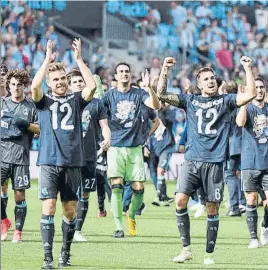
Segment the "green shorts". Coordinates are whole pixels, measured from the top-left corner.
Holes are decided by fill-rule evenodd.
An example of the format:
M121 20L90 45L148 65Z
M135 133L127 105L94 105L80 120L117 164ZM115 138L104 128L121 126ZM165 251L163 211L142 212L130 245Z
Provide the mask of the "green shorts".
M142 146L138 146L136 147L110 147L107 153L107 157L108 169L107 174L108 178L123 178L127 182L142 182L146 181L143 156Z

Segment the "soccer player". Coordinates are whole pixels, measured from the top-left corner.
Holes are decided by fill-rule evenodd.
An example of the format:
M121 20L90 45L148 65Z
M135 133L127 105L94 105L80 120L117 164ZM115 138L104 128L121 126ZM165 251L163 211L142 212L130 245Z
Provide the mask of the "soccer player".
M7 82L7 77L8 69L6 65L5 64L1 64L1 98L4 98L10 96L10 92L8 91L6 86ZM4 183L2 183L1 190L1 201L3 202L3 206L5 209L6 210L8 202L8 180ZM11 228L11 222L8 218L8 222L6 222L7 225L8 223ZM5 231L7 229L2 228L1 231Z
M167 191L165 177L165 173L168 169L170 159L174 151L175 143L172 133L172 122L169 121L166 116L168 108L164 103L161 103L161 108L158 113L160 120L160 124L154 134L150 137L149 150L151 154L150 161L150 167L149 165L151 175L157 174L157 187L156 185L157 193L157 199L153 201L152 205L159 206L163 205L170 206L170 203L174 201L174 199L167 196Z
M185 109L187 120L187 139L185 155L185 161L182 167L180 179L177 184L176 193L176 219L179 231L183 244L183 248L180 254L173 259L174 262L182 263L192 258L190 234L190 222L187 207L189 198L200 186L205 197L208 218L207 221L207 237L206 254L204 260L204 264L214 264L213 253L217 237L219 222L219 214L218 216L219 203L222 199L223 187L223 163L225 159L230 123L230 112L238 106L244 105L253 99L256 95L255 85L254 80L250 66L252 60L244 55L240 61L246 73L247 87L247 91L244 93L224 95L218 95L218 88L213 69L206 67L199 69L197 73L197 83L198 87L201 91L201 95L192 95L167 93L167 75L170 67L174 66L175 62L173 58L167 57L164 62L161 72L158 87L158 95L161 101L166 102L174 106Z
M149 166L149 162L150 158L150 153L148 147L149 138L155 131L158 127L160 123L159 119L157 115L156 111L142 104L141 112L142 118L142 126L143 146L144 161L148 163ZM131 201L131 200L133 193L132 189L131 182L127 182L124 188L123 199L123 214L125 215L129 208ZM141 79L137 84L132 84L133 87L141 88L145 90L145 91L149 91L144 85ZM144 203L143 202L140 208L136 213L136 215L141 215L146 207ZM152 178L154 183L157 182L157 178L155 177L151 174L151 178ZM156 91L156 88L153 90Z
M159 109L159 102L157 97L150 85L150 79L147 71L143 80L146 87L149 87L149 95L144 90L130 87L131 79L131 73L130 66L126 63L119 63L115 69L115 77L117 81L117 87L104 94L103 101L107 109L109 125L111 132L111 146L107 152L108 168L107 174L112 186L112 196L111 200L112 210L116 226L116 230L112 237L119 238L124 237L122 217L122 198L124 181L132 182L133 194L132 203L128 218L129 230L130 236L136 236L136 228L135 215L137 211L141 206L143 201L145 174L142 149L143 140L142 131L142 121L141 108L143 103L148 107L155 109Z
M231 118L230 122L231 126L230 130L229 139L227 159L225 166L224 174L226 183L228 188L229 198L229 202L230 206L227 215L232 217L239 216L246 211L245 203L246 204L244 193L241 188L240 170L241 160L242 135L242 129L236 125L236 121L237 109L231 113ZM233 93L237 93L238 89L242 89L242 87L237 88L237 86L231 90Z
M247 194L246 219L251 240L248 248L259 248L259 243L257 233L257 224L258 220L257 205L258 189L260 186L265 192L267 198L268 194L268 109L265 105L266 88L264 80L258 76L255 80L257 95L251 104L241 107L236 118L236 122L239 127L243 127L242 140L241 165L243 185L243 189ZM268 245L268 206L266 200L266 205L264 205L264 215L261 224L261 235L260 240L262 245Z
M4 98L10 96L10 92L7 89L7 79L8 69L6 65L5 64L1 64L1 97Z
M85 242L87 241L82 232L82 228L88 211L89 197L90 192L96 191L96 170L97 150L97 146L99 134L99 127L101 127L102 133L104 139L102 143L102 147L104 151L107 151L110 145L110 130L108 126L107 115L102 104L100 99L93 98L89 104L85 108L82 115L82 126L85 155L86 166L82 167L82 178L83 196L79 198L79 201L77 205L77 216L75 230L74 240L80 242ZM68 82L70 89L73 93L82 91L85 87L85 82L82 75L80 71L76 70L72 70L67 76ZM101 83L98 87L102 87ZM97 86L96 93L98 89Z
M7 76L7 82L11 94L12 95L1 100L1 113L10 113L11 117L14 118L11 124L7 126L11 136L14 132L14 138L1 139L1 184L4 184L8 178L11 178L12 188L14 190L15 206L14 212L16 228L13 237L12 242L17 243L22 241L22 232L27 212L27 205L26 201L25 190L30 188L30 183L29 164L31 143L34 133L39 133L39 126L36 124L37 120L37 111L33 102L24 96L24 90L27 86L29 82L29 74L24 70L20 69L10 70ZM1 198L1 216L2 224L1 239L2 241L7 239L8 231L11 225L10 221L7 219L4 198ZM16 135L14 125L21 130L21 133ZM1 130L2 128L2 120L1 122Z
M40 131L40 148L38 158L38 164L40 168L39 191L39 197L42 201L42 214L40 224L44 253L44 261L42 269L53 269L53 256L52 252L54 233L55 229L54 224L54 217L56 209L56 202L58 193L60 193L63 213L62 224L63 241L59 261L59 266L66 267L71 265L70 258L70 249L75 231L76 217L76 209L79 192L82 192L81 185L81 169L84 165L84 155L82 137L81 121L82 111L93 97L96 86L93 76L81 57L81 43L80 39L75 39L72 45L74 52L75 61L84 79L86 86L82 91L67 95L68 87L66 72L62 63L52 63L55 57L51 40L47 41L46 55L45 59L40 68L33 79L31 87L32 97L39 111ZM42 90L42 83L46 76L48 86L52 91L51 95L44 94Z

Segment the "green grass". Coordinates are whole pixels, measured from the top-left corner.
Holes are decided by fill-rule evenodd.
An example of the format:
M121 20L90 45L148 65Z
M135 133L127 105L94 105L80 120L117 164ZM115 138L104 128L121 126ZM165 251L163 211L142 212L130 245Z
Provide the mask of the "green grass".
M182 264L173 264L172 259L179 251L181 246L175 221L174 206L169 208L156 208L150 204L154 196L153 186L147 182L145 197L147 208L143 216L137 218L137 230L138 236L134 238L126 237L122 239L112 239L111 235L114 229L114 224L110 210L107 218L97 218L96 194L92 194L90 201L90 209L84 227L85 234L89 241L85 243L74 243L72 247L72 269L268 269L268 247L262 247L256 250L249 250L247 247L249 240L244 216L240 218L230 218L225 215L226 210L222 207L221 212L220 227L215 256L216 265L203 267L203 259L206 241L206 217L196 220L191 218L192 249L194 257L192 261ZM24 243L12 244L10 241L12 234L11 232L7 241L2 243L2 257L1 264L3 269L39 269L42 264L43 255L39 225L41 205L37 198L37 185L33 184L31 189L27 191L28 203L28 213L23 234ZM58 212L55 217L56 228L54 248L54 260L56 265L61 245L61 211L60 204L58 204ZM8 214L14 223L13 207L14 208L13 196L10 190L8 209ZM174 184L169 184L168 189L171 195L174 189ZM125 231L127 234L127 224L125 218ZM261 207L260 214L263 211Z

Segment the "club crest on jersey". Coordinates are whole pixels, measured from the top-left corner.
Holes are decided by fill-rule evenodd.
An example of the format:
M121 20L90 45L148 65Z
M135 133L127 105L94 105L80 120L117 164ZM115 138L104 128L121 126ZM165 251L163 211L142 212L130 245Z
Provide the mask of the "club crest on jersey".
M28 109L24 108L26 109L23 109L23 115L27 116L28 114Z
M253 128L253 132L255 133L255 137L258 141L258 143L267 143L268 139L268 118L266 115L262 114L254 117Z
M136 106L133 101L129 101L125 100L124 101L120 101L117 105L117 113L115 114L118 119L120 120L120 124L122 124L126 122L130 122L125 124L125 127L131 127L132 125L132 120L133 120L135 116L135 112ZM131 122L131 126L130 124Z

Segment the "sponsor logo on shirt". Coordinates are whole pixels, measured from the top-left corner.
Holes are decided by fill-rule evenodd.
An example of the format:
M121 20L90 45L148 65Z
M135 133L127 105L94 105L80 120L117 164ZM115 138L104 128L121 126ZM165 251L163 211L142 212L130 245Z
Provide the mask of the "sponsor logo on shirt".
M216 100L203 103L198 101L199 100L193 100L192 103L194 106L197 106L204 109L210 108L214 106L219 105L223 103L223 98L218 99Z
M8 129L9 126L8 123L2 120L1 121L1 127Z
M83 136L84 138L87 133L88 129L91 119L91 115L90 115L88 110L84 110L82 116L82 126Z

